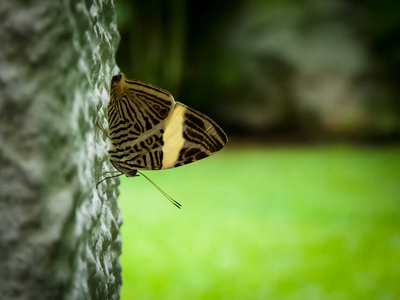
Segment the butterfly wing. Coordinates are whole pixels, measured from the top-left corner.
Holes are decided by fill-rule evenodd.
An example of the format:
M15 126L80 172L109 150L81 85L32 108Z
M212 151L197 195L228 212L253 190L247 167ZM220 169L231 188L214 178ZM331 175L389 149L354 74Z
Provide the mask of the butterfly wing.
M227 142L227 137L221 128L211 119L207 116L181 103L176 102L171 118L169 118L166 124L164 136L164 146L162 147L163 157L162 169L166 169L181 166L201 159L210 156L223 148Z
M127 174L134 170L156 170L162 168L163 156L162 148L164 144L163 135L167 120L172 116L175 101L170 93L164 90L146 83L134 80L128 80L122 72L113 77L111 85L110 101L108 107L108 112L109 134L111 142L111 148L109 149L110 159L115 167L122 172Z
M135 170L155 170L173 168L193 162L209 156L223 148L227 141L226 135L215 122L205 115L174 100L171 94L164 90L146 83L135 80L128 80L122 72L113 77L111 85L110 101L108 107L109 134L111 142L111 147L109 151L111 162L118 170L126 174L133 174Z

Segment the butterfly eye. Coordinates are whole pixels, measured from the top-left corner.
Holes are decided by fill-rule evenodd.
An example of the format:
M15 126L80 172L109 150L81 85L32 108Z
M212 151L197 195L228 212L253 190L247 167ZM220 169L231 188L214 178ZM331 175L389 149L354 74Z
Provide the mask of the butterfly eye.
M114 76L113 75L112 80L114 82L119 82L120 81L122 76L119 74Z

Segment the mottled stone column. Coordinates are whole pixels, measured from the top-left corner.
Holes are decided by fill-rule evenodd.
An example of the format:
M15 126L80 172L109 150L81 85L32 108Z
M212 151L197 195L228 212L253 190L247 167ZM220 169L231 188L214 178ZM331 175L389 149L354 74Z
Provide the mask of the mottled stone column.
M121 280L119 257L121 250L119 228L122 221L117 202L119 179L104 181L97 191L95 187L99 174L111 169L107 159L105 136L96 127L96 121L105 126L105 109L108 101L109 83L112 75L118 71L114 57L119 38L117 31L113 1L106 0L80 1L13 0L0 2L0 299L118 299Z

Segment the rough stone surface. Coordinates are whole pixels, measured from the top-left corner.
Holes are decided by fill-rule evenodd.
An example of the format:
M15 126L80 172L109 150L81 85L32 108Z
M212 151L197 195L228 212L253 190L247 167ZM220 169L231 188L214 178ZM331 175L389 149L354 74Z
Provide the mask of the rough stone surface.
M109 96L109 84L111 76L117 72L114 56L119 37L116 26L113 2L108 0L83 1L79 0L52 1L40 0L0 1L0 299L118 299L121 282L119 258L121 247L119 228L122 221L117 202L118 179L105 181L96 190L95 185L101 173L112 169L107 161L106 138L96 126L96 122L106 125L105 109Z

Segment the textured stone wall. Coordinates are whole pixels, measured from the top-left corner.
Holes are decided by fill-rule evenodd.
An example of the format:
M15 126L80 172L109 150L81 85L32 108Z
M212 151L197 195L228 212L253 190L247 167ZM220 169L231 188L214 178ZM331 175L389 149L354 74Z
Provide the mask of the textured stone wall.
M114 56L119 37L116 26L113 2L109 0L77 1L14 0L0 2L0 299L118 299L121 282L119 258L121 247L119 228L122 222L117 202L118 179L105 181L95 190L99 174L111 169L107 158L105 137L95 125L97 120L106 127L105 110L108 99L110 77L118 71L114 60Z

